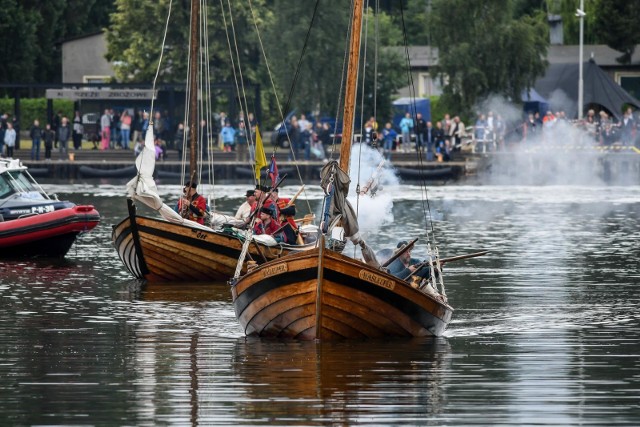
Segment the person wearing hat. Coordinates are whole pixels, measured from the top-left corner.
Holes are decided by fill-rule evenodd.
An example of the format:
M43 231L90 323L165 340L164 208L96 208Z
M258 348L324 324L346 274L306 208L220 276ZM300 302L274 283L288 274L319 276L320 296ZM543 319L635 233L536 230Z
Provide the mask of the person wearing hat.
M283 230L285 238L285 242L292 245L299 244L303 244L302 238L298 239L299 233L298 226L295 221L296 212L295 205L290 198L281 198L276 188L271 194L270 198L272 201L271 207L276 209L277 217L281 225L284 225Z
M388 272L394 276L404 280L408 279L413 274L418 277L423 278L428 278L430 274L430 269L421 260L411 257L411 252L413 248L410 248L405 251L388 266ZM396 253L406 247L408 243L407 241L400 241L397 245Z
M255 204L256 200L255 194L255 190L247 190L245 195L246 199L244 203L239 207L235 215L235 218L241 220L245 220L249 218L251 214L252 206Z
M188 181L184 187L182 196L179 200L175 210L184 218L197 222L204 225L204 222L207 210L206 201L204 197L198 194L196 190L197 186L197 182L193 181Z
M280 225L272 216L273 212L270 208L262 207L259 212L259 215L255 222L253 230L254 234L258 235L265 234L271 235L273 236L280 227Z
M257 209L258 205L264 205L264 203L266 203L267 198L270 188L263 185L257 184L254 191L255 198L255 202L252 206L252 210L253 210Z

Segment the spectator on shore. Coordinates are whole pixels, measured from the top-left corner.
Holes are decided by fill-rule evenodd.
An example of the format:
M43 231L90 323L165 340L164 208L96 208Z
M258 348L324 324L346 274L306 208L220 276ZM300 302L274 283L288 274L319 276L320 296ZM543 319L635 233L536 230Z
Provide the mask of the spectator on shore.
M54 146L55 141L56 137L56 132L52 128L51 124L47 123L43 132L42 137L44 141L45 155L45 161L51 161L51 153Z
M402 139L396 150L399 152L406 150L410 147L411 137L411 133L414 128L414 122L409 112L407 112L400 122L399 125L401 131Z
M39 160L42 135L43 132L40 126L38 119L35 119L32 126L30 130L30 136L32 143L31 156L31 160Z
M60 160L68 160L68 143L71 137L72 130L70 129L68 118L63 116L60 127L59 127L57 132L57 136L59 147Z
M7 151L7 158L13 158L14 153L14 149L16 142L16 132L13 126L13 123L8 123L7 126L4 137L4 143L6 147Z
M101 117L100 121L101 131L101 150L105 150L109 149L111 137L111 118L109 113L109 109L104 109L104 113Z
M397 137L397 132L393 128L391 123L387 122L382 132L383 140L383 148L385 157L387 160L391 160L391 155L393 148L393 144Z
M72 137L74 150L78 150L81 149L84 129L82 122L82 118L80 112L81 111L75 111L74 115L72 131Z

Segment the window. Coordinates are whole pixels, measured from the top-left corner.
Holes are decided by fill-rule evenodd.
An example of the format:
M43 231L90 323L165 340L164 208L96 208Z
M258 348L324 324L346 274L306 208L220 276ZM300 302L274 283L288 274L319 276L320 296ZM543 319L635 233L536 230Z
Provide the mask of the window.
M616 72L615 75L615 79L618 84L630 94L636 98L640 100L640 72Z

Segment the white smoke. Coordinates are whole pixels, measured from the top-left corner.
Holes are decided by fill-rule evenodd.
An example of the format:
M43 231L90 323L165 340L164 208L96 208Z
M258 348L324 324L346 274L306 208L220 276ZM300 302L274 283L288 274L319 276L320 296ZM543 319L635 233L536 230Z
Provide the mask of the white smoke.
M361 234L365 238L372 233L376 233L382 227L393 222L393 190L399 186L399 180L391 164L385 161L381 153L365 144L355 144L352 149L350 160L350 172L351 182L348 199L358 214L358 220ZM358 188L361 193L357 192Z
M477 111L487 114L490 110L503 116L507 124L507 143L494 154L489 155L486 162L490 169L479 174L480 179L491 184L556 185L562 184L581 185L603 185L603 177L606 173L601 149L598 142L577 122L569 119L576 109L564 92L557 90L552 95L549 108L557 119L537 127L535 131L528 129L525 136L522 125L526 117L521 107L513 104L499 97L493 97L479 104ZM558 112L565 112L566 119L558 119ZM625 181L626 177L618 177L620 181Z

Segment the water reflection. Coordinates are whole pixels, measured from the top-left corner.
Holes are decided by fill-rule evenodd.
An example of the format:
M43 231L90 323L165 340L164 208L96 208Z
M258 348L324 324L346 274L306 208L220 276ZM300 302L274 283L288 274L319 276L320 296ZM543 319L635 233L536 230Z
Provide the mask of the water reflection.
M443 257L489 248L490 255L445 266L446 291L456 310L445 339L382 342L302 343L246 339L236 320L227 284L143 285L130 279L110 243L111 226L126 211L121 188L84 186L79 198L96 205L104 221L79 241L66 260L0 261L0 412L6 425L249 425L262 424L285 425L369 424L374 425L531 425L639 425L640 349L639 275L640 187L617 188L454 186L431 189L434 229ZM377 250L420 233L421 209L415 187L404 185L394 192L394 216L404 219L366 237ZM246 186L228 186L219 205L230 211L238 204ZM75 191L73 185L53 192Z
M404 420L417 422L426 416L435 417L442 413L446 392L444 381L451 363L449 345L445 338L407 340L323 343L305 342L280 342L255 339L237 340L232 365L235 378L242 384L244 390L236 404L250 418L259 419L263 413L271 413L275 423L281 422L291 416L320 423L351 424L373 419L378 423L397 422L394 412L402 407Z

